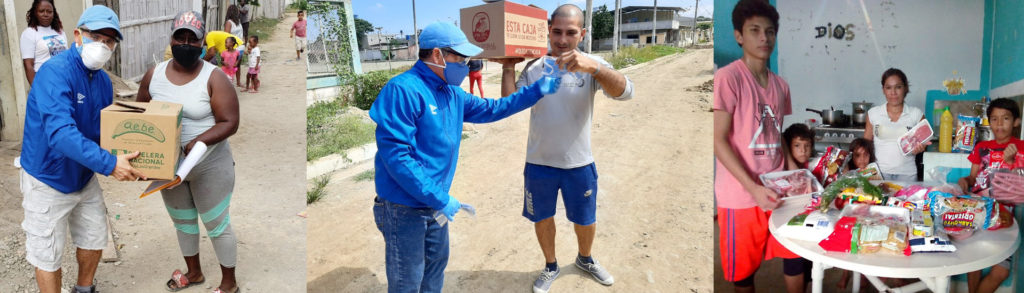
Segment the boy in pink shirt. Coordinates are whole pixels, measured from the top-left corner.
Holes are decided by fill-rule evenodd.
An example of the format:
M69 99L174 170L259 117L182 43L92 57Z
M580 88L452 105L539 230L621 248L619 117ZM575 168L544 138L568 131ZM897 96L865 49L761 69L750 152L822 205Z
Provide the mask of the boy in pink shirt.
M786 249L773 238L768 228L771 210L782 204L778 194L763 186L758 178L759 174L783 170L790 158L782 141L781 129L783 117L791 114L790 95L787 83L768 69L767 62L774 48L779 17L777 11L765 1L741 0L734 8L732 16L735 38L743 50L743 58L717 70L714 79L714 150L716 158L715 191L720 232L720 252L726 280L734 283L735 292L754 292L754 274L763 260L779 257L784 258L784 277L789 292L804 292L804 274L807 262Z
M307 45L306 32L306 21L304 18L304 11L300 10L297 14L298 19L292 26L290 33L290 37L294 38L295 42L297 60L301 60L301 53L303 53Z

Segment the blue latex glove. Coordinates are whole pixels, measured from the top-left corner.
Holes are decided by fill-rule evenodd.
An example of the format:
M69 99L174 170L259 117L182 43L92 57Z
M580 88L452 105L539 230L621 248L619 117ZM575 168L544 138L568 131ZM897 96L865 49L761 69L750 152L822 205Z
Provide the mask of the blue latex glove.
M447 204L441 211L449 221L453 221L454 216L459 210L462 205L454 196L450 196Z
M540 91L545 95L549 95L557 92L560 86L561 82L561 77L556 77L546 76L542 78L536 82L540 84Z

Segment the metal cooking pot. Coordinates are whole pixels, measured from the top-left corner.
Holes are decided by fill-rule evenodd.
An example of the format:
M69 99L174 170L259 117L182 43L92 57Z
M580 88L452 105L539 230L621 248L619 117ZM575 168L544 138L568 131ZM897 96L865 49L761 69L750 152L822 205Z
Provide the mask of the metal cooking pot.
M852 103L853 109L853 113L856 114L861 113L865 113L870 109L873 104L874 103L869 103L865 101L861 101L863 102L854 102ZM856 122L856 117L854 120L855 124Z
M845 123L846 118L845 118L842 110L828 110L830 109L822 110L816 110L808 108L806 110L811 112L818 113L822 118L822 123L832 126L839 126Z
M867 114L866 112L861 112L859 113L855 112L852 116L852 122L854 126L863 126L866 124Z

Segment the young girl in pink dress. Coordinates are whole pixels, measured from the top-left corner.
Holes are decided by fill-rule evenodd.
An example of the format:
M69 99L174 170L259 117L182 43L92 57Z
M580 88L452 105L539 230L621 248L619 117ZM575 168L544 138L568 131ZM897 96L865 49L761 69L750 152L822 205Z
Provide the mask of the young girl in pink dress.
M240 56L240 52L235 49L236 45L235 39L230 37L225 40L225 44L228 49L221 53L221 69L226 73L228 77L231 82L236 82L233 79L238 69L237 64L238 59Z

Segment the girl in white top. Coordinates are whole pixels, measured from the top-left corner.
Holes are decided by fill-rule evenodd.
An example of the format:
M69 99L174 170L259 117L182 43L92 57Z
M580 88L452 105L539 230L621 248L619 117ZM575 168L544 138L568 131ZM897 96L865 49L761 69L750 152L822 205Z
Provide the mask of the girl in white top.
M900 69L890 68L882 75L882 87L886 100L884 105L876 106L868 110L864 138L873 142L878 165L883 177L888 180L899 181L916 181L917 169L914 158L916 154L924 151L928 143L918 146L909 154L904 156L897 143L898 138L908 131L921 120L924 120L923 112L919 109L905 105L906 96L909 92L907 78Z
M28 26L21 35L20 42L21 55L23 59L27 79L31 87L35 74L48 59L64 51L68 48L67 42L58 13L56 11L53 0L34 0L26 16Z

